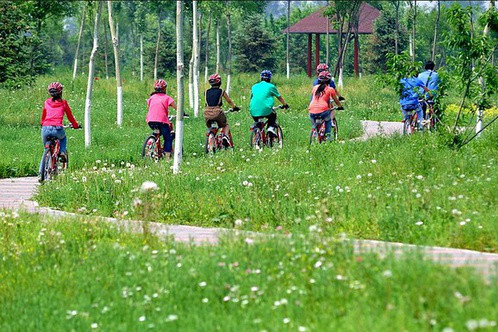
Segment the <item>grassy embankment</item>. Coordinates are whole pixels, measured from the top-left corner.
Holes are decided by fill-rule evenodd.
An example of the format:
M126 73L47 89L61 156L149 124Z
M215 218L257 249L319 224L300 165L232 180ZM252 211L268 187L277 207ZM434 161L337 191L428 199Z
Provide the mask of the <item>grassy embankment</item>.
M252 239L226 239L218 246L189 246L148 236L118 233L107 225L84 220L60 220L56 222L42 222L38 216L0 214L0 331L118 331L171 330L194 331L320 331L329 330L352 331L464 331L469 330L490 331L496 326L498 289L495 282L487 285L467 269L454 270L425 261L414 255L396 259L389 256L383 259L369 254L355 256L346 242L321 236L317 230L288 239L277 238L264 242Z

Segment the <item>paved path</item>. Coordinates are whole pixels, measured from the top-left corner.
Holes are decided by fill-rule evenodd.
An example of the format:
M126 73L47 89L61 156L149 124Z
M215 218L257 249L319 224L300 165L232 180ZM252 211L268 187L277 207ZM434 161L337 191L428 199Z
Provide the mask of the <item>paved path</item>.
M407 251L416 251L422 253L425 258L453 267L474 267L487 281L491 280L491 276L496 276L498 268L498 254L484 253L468 250L449 248L425 246L419 246L407 244L369 240L352 240L355 252L359 254L374 251L382 256L391 253L398 256ZM199 244L204 243L216 243L221 234L238 232L232 230L216 228L206 228L178 225L168 225L160 223L138 221L99 217L101 220L115 224L120 230L139 233L146 232L159 236L173 236L177 241L192 242ZM0 179L0 208L17 209L23 209L29 212L52 216L68 216L81 217L75 214L38 206L32 198L37 189L38 183L36 177L26 177L11 179ZM398 122L387 122L363 121L364 135L357 139L364 140L379 134L391 135L402 132L402 124ZM245 232L247 234L256 236L261 234Z

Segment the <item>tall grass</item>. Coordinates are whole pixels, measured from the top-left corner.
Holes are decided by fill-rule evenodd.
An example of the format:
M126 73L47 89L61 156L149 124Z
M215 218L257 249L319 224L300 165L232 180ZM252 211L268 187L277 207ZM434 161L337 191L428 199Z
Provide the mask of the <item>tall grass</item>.
M415 254L396 259L390 256L382 259L370 254L355 256L347 243L312 232L288 239L278 238L265 242L248 238L225 239L219 246L190 246L147 236L118 233L109 226L93 222L89 219L42 223L39 216L0 214L0 277L0 330L5 331L141 331L148 330L215 331L332 331L463 331L477 327L483 331L492 330L496 324L498 288L494 282L488 286L468 269L452 270L423 260Z

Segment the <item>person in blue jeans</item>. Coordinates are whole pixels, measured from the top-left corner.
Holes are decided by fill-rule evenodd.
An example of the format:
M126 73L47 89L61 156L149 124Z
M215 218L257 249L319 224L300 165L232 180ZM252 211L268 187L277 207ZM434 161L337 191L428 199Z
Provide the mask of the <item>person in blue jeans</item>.
M403 115L405 121L409 121L411 115L411 111L416 111L417 115L417 125L420 130L421 127L421 122L424 117L422 108L419 102L419 89L421 89L429 94L429 96L433 96L430 91L424 84L423 81L416 77L416 73L409 77L403 78L399 81L402 86L400 100L400 104Z

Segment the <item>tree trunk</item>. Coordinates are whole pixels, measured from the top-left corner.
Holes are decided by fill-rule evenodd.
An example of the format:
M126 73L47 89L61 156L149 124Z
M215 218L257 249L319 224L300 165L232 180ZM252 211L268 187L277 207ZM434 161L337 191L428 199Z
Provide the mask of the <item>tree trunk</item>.
M194 59L193 64L193 75L194 105L194 116L198 118L199 108L199 48L199 28L197 4L198 2L197 0L193 0L192 4L193 6L193 51L192 49Z
M484 103L480 102L479 105L477 112L477 119L475 131L476 131L476 135L478 138L481 134L483 128L482 123L483 123L484 111L482 104ZM482 75L479 78L479 82L481 89L482 95L483 97L486 90L486 88L485 81ZM483 34L485 38L489 35L489 22L485 25L484 29ZM493 1L492 1L488 10L490 11L494 11L495 2Z
M177 109L176 128L175 147L174 152L173 173L177 175L180 171L180 165L182 160L183 140L183 127L184 105L184 78L183 73L184 65L183 36L183 8L184 4L183 1L177 1L176 24L177 61Z
M433 61L435 61L435 57L437 41L437 37L439 25L440 17L440 0L437 0L437 15L435 23L434 31L434 35L432 48L431 59Z
M194 53L192 49L191 57L189 63L188 83L189 99L189 108L192 109L194 108L194 97L193 78L194 56Z
M73 78L73 80L76 78L77 72L78 63L79 53L84 26L85 19L86 13L86 3L83 7L83 9L82 16L80 26L78 37L77 46L74 58Z
M330 35L329 31L330 25L330 19L327 15L326 32L326 56L325 63L329 64L330 52ZM327 0L327 8L329 5L329 1Z
M104 24L104 39L105 43L104 48L104 60L105 64L106 80L110 79L109 78L108 58L108 39L107 26L108 25Z
M341 50L339 69L338 87L342 88L343 86L343 66L347 49L347 47L350 41L351 33L351 25L350 23L346 36L346 40Z
M216 73L220 73L220 28L219 19L217 19L216 22Z
M290 27L290 0L288 0L287 3L287 25L286 44L286 59L287 59L286 63L287 75L287 79L291 78L290 77L290 59L289 55L290 47L290 35L289 31Z
M399 9L400 5L399 0L396 0L395 5L395 13L396 11L395 18L395 54L398 55L399 53Z
M414 62L416 58L416 28L417 4L417 0L413 0L413 6L411 2L410 3L413 7L412 6L413 11L412 22L412 32L410 41L412 61Z
M144 71L143 54L143 34L141 31L140 36L140 80L143 81Z
M161 12L162 11L158 10L158 27L156 45L155 57L154 66L154 80L157 80L158 78L158 64L159 50L161 35Z
M112 40L114 52L115 64L115 71L117 87L117 125L121 127L123 119L123 111L122 107L123 103L122 84L120 69L119 54L119 43L118 38L113 21L112 12L112 1L108 1L108 16L110 29Z
M87 90L85 102L84 127L85 137L85 146L86 148L90 147L91 143L91 106L92 96L94 77L95 57L98 49L98 41L99 23L102 10L102 2L98 2L97 9L94 26L93 46L89 62L89 70L88 77Z
M205 82L209 81L208 80L209 64L209 39L211 27L211 23L212 21L211 16L209 16L208 25L206 33L206 37L205 54Z
M231 79L232 61L232 47L231 28L230 5L230 1L228 1L227 4L227 32L228 44L227 65L227 81L226 90L227 94L230 94Z

